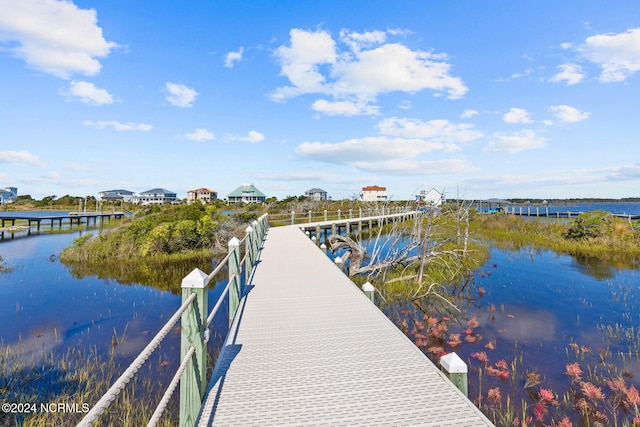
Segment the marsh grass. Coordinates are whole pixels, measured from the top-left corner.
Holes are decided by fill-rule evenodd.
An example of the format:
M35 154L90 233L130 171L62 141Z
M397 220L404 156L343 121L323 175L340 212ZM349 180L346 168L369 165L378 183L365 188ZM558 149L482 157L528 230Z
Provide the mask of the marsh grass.
M41 353L27 351L23 348L0 345L0 394L5 402L11 402L36 404L37 410L34 414L18 414L0 413L0 425L48 426L65 426L77 424L94 403L102 396L119 374L122 368L113 354L106 357L99 356L95 348L80 350L73 348L61 355L53 352ZM116 399L107 413L100 420L100 425L143 425L153 412L153 402L157 402L160 384L149 378L136 378ZM40 410L42 404L46 406L60 404L78 404L77 410L44 412ZM169 412L164 425L172 425L175 420L174 410ZM153 370L153 364L149 364L143 371Z
M0 344L0 394L3 402L36 404L37 412L32 414L13 414L0 412L0 426L68 426L77 424L126 368L115 350L104 356L99 355L95 347L84 349L71 348L64 353L27 351L24 347ZM96 425L105 426L131 426L146 425L160 400L178 364L178 356L173 357L163 353L160 347L150 358L99 419ZM175 391L159 425L172 426L179 424L179 390ZM41 405L56 408L57 404L76 405L72 410L43 412ZM211 374L219 349L210 349L207 371Z
M577 237L572 237L570 231L578 226L578 221L559 220L551 221L532 218L527 219L512 215L505 214L483 215L472 224L474 234L477 238L489 241L497 247L504 249L518 249L529 246L550 249L558 253L605 260L615 260L626 259L632 262L640 256L640 233L635 225L623 219L611 217L603 220L603 226L598 233L589 234L585 232Z

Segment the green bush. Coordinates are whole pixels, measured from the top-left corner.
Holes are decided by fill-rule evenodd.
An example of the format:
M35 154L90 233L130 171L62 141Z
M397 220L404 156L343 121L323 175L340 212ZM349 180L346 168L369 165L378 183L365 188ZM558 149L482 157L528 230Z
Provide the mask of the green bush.
M580 214L567 231L566 237L570 239L576 239L604 237L611 233L614 217L610 213L600 210L596 210Z

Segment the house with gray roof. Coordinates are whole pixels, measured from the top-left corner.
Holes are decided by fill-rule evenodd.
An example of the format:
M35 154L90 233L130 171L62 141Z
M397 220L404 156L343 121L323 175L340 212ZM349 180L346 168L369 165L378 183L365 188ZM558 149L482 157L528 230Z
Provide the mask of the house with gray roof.
M266 200L266 195L258 189L252 184L245 184L247 185L242 185L233 191L229 194L227 199L229 203L237 203L241 202L248 203L264 203Z
M110 190L102 191L98 193L98 201L119 201L121 200L125 202L132 203L134 196L134 192L128 190L120 189L116 189L114 190Z
M141 194L137 198L137 202L143 205L164 204L176 204L180 203L176 193L162 188L156 188L139 193Z
M325 190L318 188L313 188L311 189L310 189L305 192L305 196L312 200L327 200L327 193Z

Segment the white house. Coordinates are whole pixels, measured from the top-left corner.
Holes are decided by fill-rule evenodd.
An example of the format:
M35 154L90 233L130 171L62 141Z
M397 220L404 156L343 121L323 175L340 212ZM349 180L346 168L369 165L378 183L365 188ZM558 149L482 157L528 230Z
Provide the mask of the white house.
M416 200L420 202L424 202L426 204L430 206L439 206L447 201L444 194L432 188L431 190L421 190L420 194L416 195Z
M133 202L134 196L134 192L127 190L121 189L112 190L102 191L98 193L98 201L119 201L121 200L125 202L129 203Z
M177 197L177 194L168 190L161 188L153 188L155 189L148 190L144 192L141 192L137 199L137 202L143 205L162 204L177 204L180 202Z
M11 203L15 202L17 198L17 188L15 187L9 187L5 188L0 188L0 204Z
M327 200L327 192L319 188L314 188L310 189L305 192L305 196L312 200Z
M198 188L200 189L191 190L187 192L187 204L194 203L197 199L204 204L208 204L218 199L218 193L214 190L209 189L205 188Z
M372 201L374 202L387 201L388 197L386 193L386 187L382 187L375 185L371 186L363 187L360 195L363 201Z

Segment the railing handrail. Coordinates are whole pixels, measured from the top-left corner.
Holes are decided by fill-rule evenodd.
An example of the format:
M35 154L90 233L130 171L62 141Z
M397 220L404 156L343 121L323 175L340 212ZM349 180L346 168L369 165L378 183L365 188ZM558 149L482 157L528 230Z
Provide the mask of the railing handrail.
M192 303L196 297L194 292L181 306L152 340L102 397L85 416L77 426L90 426L110 405L116 397L129 382L135 374L146 361L157 347L171 330L183 313Z
M80 422L78 426L89 426L98 419L111 404L168 334L181 316L197 301L198 295L195 291L189 293L185 300L185 295L183 291L183 303L152 340ZM148 423L148 426L155 426L161 418L165 409L177 386L196 352L196 347L191 345L182 360L172 380L167 388ZM236 259L236 269L229 278L225 287L203 326L205 332L201 339L205 346L208 339L208 328L231 288L232 283L237 283L239 288L241 274L247 258L255 261L258 253L250 254L245 251L244 257L240 261ZM253 222L254 227L252 231L255 240L263 240L266 233L268 214L264 214L258 220ZM211 280L218 274L234 255L234 251L230 250L215 269L201 281L205 289ZM240 243L246 243L251 236L247 233L242 240L235 239L234 247L239 249ZM248 250L257 251L260 246L247 245ZM245 268L245 283L248 283L250 272ZM230 319L236 314L230 313ZM183 290L185 288L183 280Z
M297 223L312 222L312 218L323 218L323 221L346 220L350 220L373 216L383 216L406 213L412 211L411 206L383 205L381 206L375 206L351 208L345 210L339 209L332 211L327 210L317 211L309 210L301 212L292 211L287 213L277 214L269 214L269 218L275 220L279 223L287 223L292 225Z

